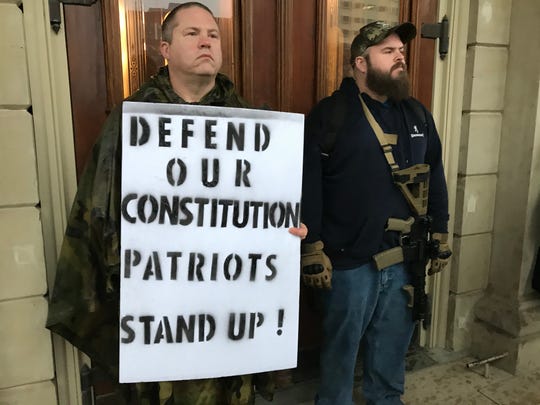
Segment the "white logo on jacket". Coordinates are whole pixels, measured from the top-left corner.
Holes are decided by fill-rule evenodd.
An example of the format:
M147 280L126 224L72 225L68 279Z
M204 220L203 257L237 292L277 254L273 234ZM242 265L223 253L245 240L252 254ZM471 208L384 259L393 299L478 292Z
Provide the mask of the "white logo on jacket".
M424 134L419 132L419 131L416 125L413 125L414 133L412 133L410 134L411 138L420 137L424 137Z

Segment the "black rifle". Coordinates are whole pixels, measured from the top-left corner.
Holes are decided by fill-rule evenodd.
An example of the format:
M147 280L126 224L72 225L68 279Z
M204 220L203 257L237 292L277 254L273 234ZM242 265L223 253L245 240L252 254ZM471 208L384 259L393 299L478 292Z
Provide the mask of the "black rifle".
M425 290L426 266L430 260L439 257L439 241L434 239L430 238L431 218L427 215L423 215L415 217L409 233L402 236L402 245L404 261L407 265L412 278L412 284L404 287L409 294L411 298L410 306L412 306L413 316L413 321L421 321L425 330L430 324L431 319L429 298Z
M411 225L407 231L402 233L402 240L403 258L412 276L412 284L404 287L411 297L410 305L413 310L413 320L418 321L422 320L424 329L429 326L431 319L429 298L425 290L426 267L429 260L441 257L440 242L431 237L431 218L427 213L427 209L429 185L429 166L425 164L419 164L405 169L392 171L395 184L399 187L414 213L414 221L404 222Z

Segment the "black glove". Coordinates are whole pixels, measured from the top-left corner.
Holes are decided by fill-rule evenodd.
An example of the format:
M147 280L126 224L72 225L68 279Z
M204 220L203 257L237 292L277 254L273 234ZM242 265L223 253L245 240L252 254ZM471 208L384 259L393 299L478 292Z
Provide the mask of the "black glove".
M304 243L303 242L301 252L302 277L305 284L310 287L330 289L331 287L332 265L329 259L323 250L324 245L322 241L318 241L313 243Z
M448 242L448 233L433 233L431 238L439 242L438 253L437 257L433 258L431 261L431 265L428 271L428 275L432 275L436 273L441 272L446 266L450 260L452 253L447 242Z

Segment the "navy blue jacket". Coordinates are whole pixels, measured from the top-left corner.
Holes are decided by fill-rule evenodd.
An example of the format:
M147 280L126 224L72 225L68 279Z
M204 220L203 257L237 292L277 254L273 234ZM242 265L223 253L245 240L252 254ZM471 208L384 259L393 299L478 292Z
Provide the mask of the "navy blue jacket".
M337 134L334 146L329 158L322 157L320 144L331 125L333 100L329 97L322 100L316 105L306 119L304 157L302 208L302 221L307 225L309 232L305 242L324 241L325 251L336 269L352 268L369 262L374 254L398 245L399 237L398 232L385 232L384 228L389 217L405 219L414 215L405 198L393 181L390 168L375 134L365 116L358 96L359 90L353 78L345 78L339 89L347 104L347 113ZM416 100L411 98L401 102L380 103L363 92L362 97L384 132L398 134L398 142L393 148L393 156L401 170L419 163L430 164L430 183L428 213L432 218L432 232L447 233L448 211L448 198L442 162L441 143L431 114Z

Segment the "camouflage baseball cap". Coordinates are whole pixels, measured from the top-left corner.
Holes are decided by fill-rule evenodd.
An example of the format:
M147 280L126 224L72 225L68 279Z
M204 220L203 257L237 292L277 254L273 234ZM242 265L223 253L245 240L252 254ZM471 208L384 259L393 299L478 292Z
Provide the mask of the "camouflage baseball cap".
M357 56L362 56L367 49L368 48L379 43L393 33L396 33L404 44L407 43L416 36L416 27L411 23L407 22L394 26L392 26L382 21L376 21L363 26L360 30L358 34L354 39L351 45L351 64L353 64Z

